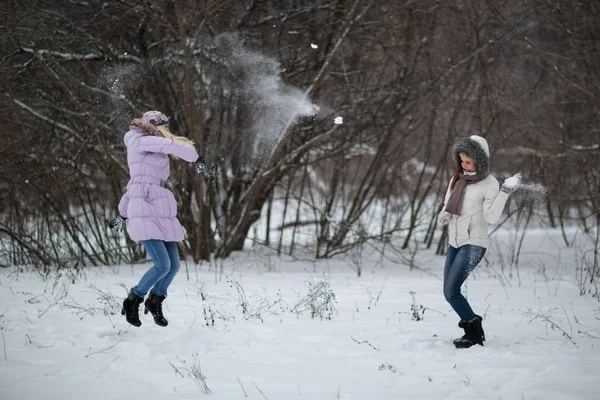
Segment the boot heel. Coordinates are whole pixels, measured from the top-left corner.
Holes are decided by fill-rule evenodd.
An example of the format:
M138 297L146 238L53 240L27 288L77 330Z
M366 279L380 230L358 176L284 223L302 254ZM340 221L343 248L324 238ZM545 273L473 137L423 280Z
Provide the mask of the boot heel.
M125 315L125 313L126 313L124 308L122 308L121 313L121 315Z
M148 314L149 311L147 307L145 307L144 312L145 315Z

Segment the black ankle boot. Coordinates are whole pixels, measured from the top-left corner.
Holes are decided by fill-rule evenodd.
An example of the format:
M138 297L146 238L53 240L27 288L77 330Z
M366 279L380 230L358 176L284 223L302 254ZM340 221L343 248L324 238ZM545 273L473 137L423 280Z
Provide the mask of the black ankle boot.
M460 327L464 329L465 333L462 337L454 340L454 343L457 348L468 348L476 344L483 346L483 342L485 341L485 334L482 327L482 319L480 316L476 316L471 320L461 320L458 325Z
M139 305L143 302L143 298L138 296L134 294L133 290L131 290L127 298L123 302L123 306L121 312L121 314L126 316L126 320L132 325L138 327L142 325L142 324L139 318Z
M482 343L486 341L485 334L485 333L482 327L482 317L477 315L476 314L476 318L478 318L480 322L479 321L478 328L478 334L481 339ZM483 343L481 344L483 347Z
M168 321L166 319L163 315L162 308L162 302L165 300L166 296L157 296L151 292L145 302L145 307L144 314L151 313L154 318L155 323L160 326L164 327L168 325Z
M468 338L468 336L465 328L467 324L468 320L463 320L461 319L458 324L458 327L463 329L465 330L465 334L462 337L454 339L453 342L455 345L459 342Z

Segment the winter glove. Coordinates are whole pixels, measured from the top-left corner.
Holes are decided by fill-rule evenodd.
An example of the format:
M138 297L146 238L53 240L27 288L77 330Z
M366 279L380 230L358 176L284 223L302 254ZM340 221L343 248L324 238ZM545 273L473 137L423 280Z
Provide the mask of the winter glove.
M120 233L124 231L126 223L126 218L123 217L119 215L108 223L109 227L112 231L116 233Z
M451 214L444 210L440 212L438 216L437 221L439 227L442 227L449 224Z
M205 175L213 183L215 179L213 174L209 171L207 167L203 161L198 161L196 164L196 175Z
M516 173L516 174L509 178L505 180L500 190L510 195L511 194L519 187L521 183L522 177L520 173Z

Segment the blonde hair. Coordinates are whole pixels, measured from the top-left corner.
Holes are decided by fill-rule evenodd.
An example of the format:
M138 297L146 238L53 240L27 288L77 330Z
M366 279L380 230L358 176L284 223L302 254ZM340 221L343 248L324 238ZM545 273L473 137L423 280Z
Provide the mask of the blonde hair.
M175 143L180 144L189 145L193 146L194 142L186 137L180 136L175 135L171 133L167 125L154 126L158 132L157 133L162 137L171 140ZM174 159L178 159L178 157L170 153L170 157Z
M181 136L177 136L171 133L167 125L161 125L156 127L160 135L161 136L174 142L179 144L194 145L193 141L185 137Z

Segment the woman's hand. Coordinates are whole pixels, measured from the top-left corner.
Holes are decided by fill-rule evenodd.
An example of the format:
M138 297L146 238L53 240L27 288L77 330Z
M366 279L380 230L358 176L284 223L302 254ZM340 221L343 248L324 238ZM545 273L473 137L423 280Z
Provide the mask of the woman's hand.
M437 221L439 227L442 227L449 224L451 214L444 210L440 212L438 216Z
M522 176L520 173L517 173L511 177L506 179L503 184L501 188L502 191L508 194L512 194L520 185L521 184Z
M126 218L123 217L119 215L117 217L110 221L108 225L111 230L116 233L120 233L124 231L126 223Z
M213 174L209 171L206 165L202 161L198 161L196 164L196 175L205 175L213 183L215 179Z

